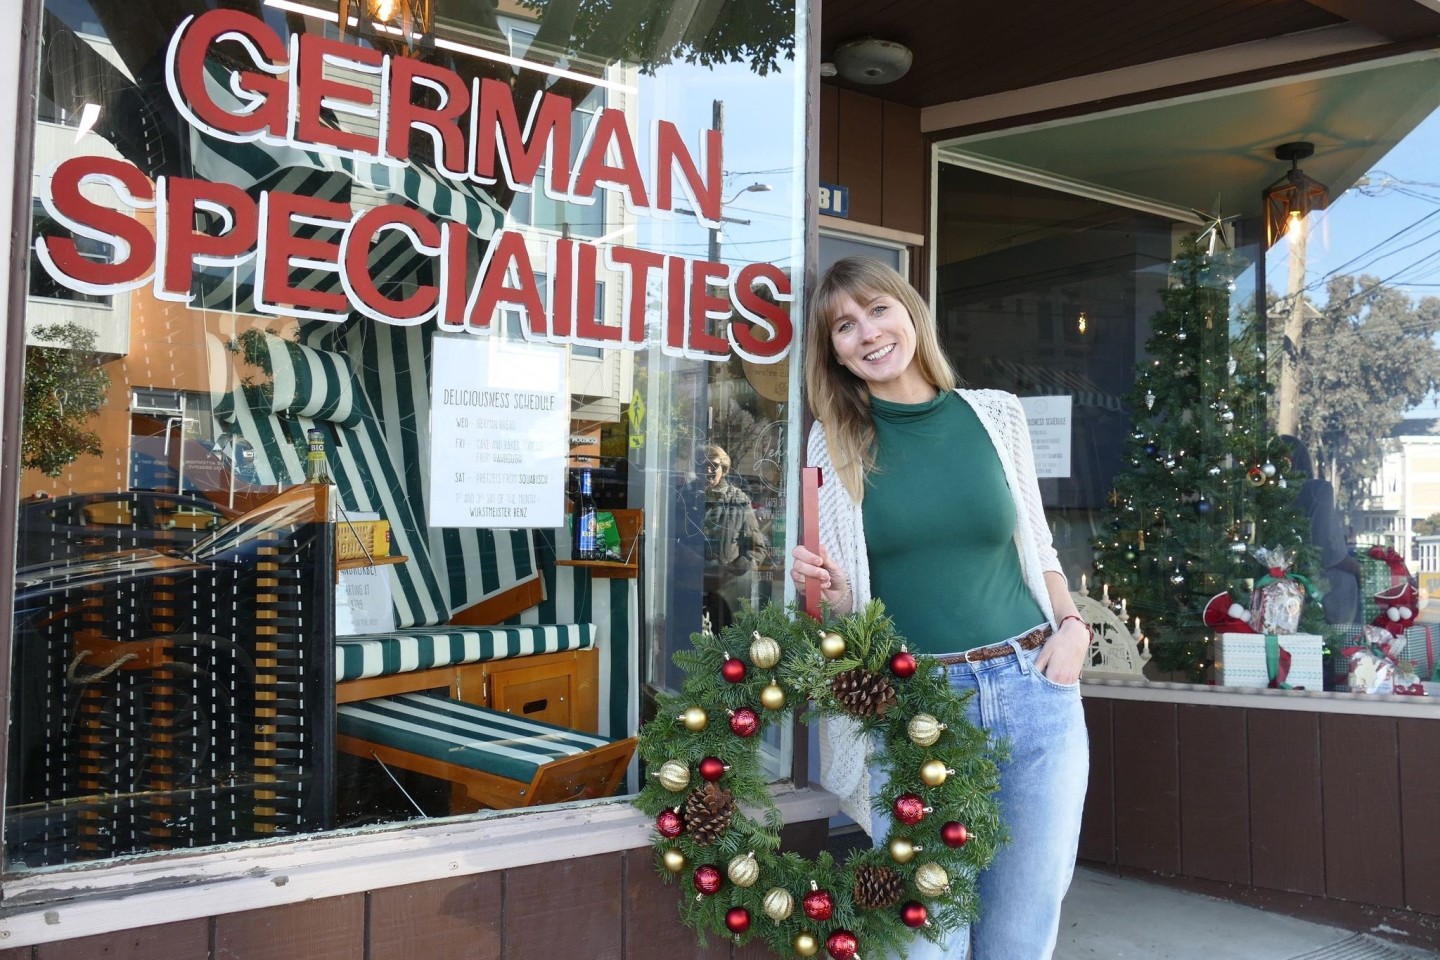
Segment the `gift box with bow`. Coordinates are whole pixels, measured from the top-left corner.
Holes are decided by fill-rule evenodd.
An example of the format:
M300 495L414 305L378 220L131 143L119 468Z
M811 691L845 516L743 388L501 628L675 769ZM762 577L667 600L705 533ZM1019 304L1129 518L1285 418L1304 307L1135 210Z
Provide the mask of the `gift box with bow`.
M1227 592L1218 594L1208 602L1204 612L1204 622L1217 632L1218 654L1216 664L1216 683L1228 686L1259 688L1321 690L1323 686L1323 640L1319 635L1260 633L1254 628L1254 613L1238 603Z

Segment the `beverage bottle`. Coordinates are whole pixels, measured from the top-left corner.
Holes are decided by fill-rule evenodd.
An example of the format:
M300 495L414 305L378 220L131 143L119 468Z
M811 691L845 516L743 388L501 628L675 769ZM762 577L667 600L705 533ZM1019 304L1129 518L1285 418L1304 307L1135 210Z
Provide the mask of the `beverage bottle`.
M308 446L308 451L306 463L306 483L325 484L330 482L328 475L324 432L316 428L312 428L307 432Z
M577 559L594 560L600 558L597 542L597 509L593 496L591 470L585 468L581 473L581 482L576 511L576 527L578 531L578 552Z

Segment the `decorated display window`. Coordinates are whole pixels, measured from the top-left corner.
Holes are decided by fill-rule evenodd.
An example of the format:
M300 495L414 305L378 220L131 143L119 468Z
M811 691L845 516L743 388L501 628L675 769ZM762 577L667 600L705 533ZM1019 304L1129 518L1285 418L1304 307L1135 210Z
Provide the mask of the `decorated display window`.
M709 625L717 629L783 598L794 330L803 266L803 95L796 7L784 4L362 2L137 3L55 0L41 12L31 267L25 321L23 440L6 748L5 869L16 871L392 822L626 795L641 783L635 736L675 654ZM771 774L789 769L782 737L764 747Z
M1425 166L1440 127L1440 62L1429 56L1297 77L1256 90L1231 90L1018 132L984 135L940 145L936 299L950 355L972 384L1015 390L1027 405L1047 510L1074 590L1097 635L1087 676L1096 680L1274 689L1302 695L1423 696L1435 692L1438 611L1429 598L1437 567L1440 500L1432 480L1439 356L1435 343L1433 191Z

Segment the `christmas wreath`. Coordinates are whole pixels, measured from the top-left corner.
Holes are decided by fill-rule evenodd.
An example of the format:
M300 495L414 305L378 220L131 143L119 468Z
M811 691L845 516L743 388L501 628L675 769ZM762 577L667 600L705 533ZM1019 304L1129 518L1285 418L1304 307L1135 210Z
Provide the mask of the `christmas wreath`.
M657 716L641 730L639 750L648 775L635 804L655 820L655 861L663 878L682 882L681 920L703 936L709 931L744 942L759 936L779 955L813 957L823 946L834 960L903 952L916 932L936 940L977 917L976 877L1006 840L994 794L999 784L995 754L985 734L967 721L964 698L954 693L935 659L909 653L877 600L856 614L824 623L777 604L744 612L719 634L693 634L693 648L674 656L687 677L679 694L660 696ZM882 846L854 851L841 863L826 851L813 860L779 850L781 817L773 802L758 750L766 727L787 721L792 707L808 704L802 719L849 717L876 740L872 762L889 772L888 785L874 797L875 808L889 813L892 827Z

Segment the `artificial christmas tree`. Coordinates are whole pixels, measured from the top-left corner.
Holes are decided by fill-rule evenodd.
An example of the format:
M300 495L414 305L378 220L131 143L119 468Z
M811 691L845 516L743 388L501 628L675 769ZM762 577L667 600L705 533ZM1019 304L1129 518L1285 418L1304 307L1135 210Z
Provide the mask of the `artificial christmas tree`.
M1290 550L1296 572L1311 572L1314 552L1304 546L1310 521L1294 503L1300 479L1292 476L1287 447L1267 429L1264 327L1254 318L1231 319L1228 280L1192 236L1183 242L1160 308L1152 319L1146 358L1137 365L1137 378L1127 400L1132 422L1101 535L1097 540L1093 596L1108 595L1116 608L1142 619L1155 665L1165 671L1182 671L1194 680L1208 679L1212 658L1202 609L1218 592L1230 590L1243 600L1250 582L1266 572L1250 551L1257 546Z

